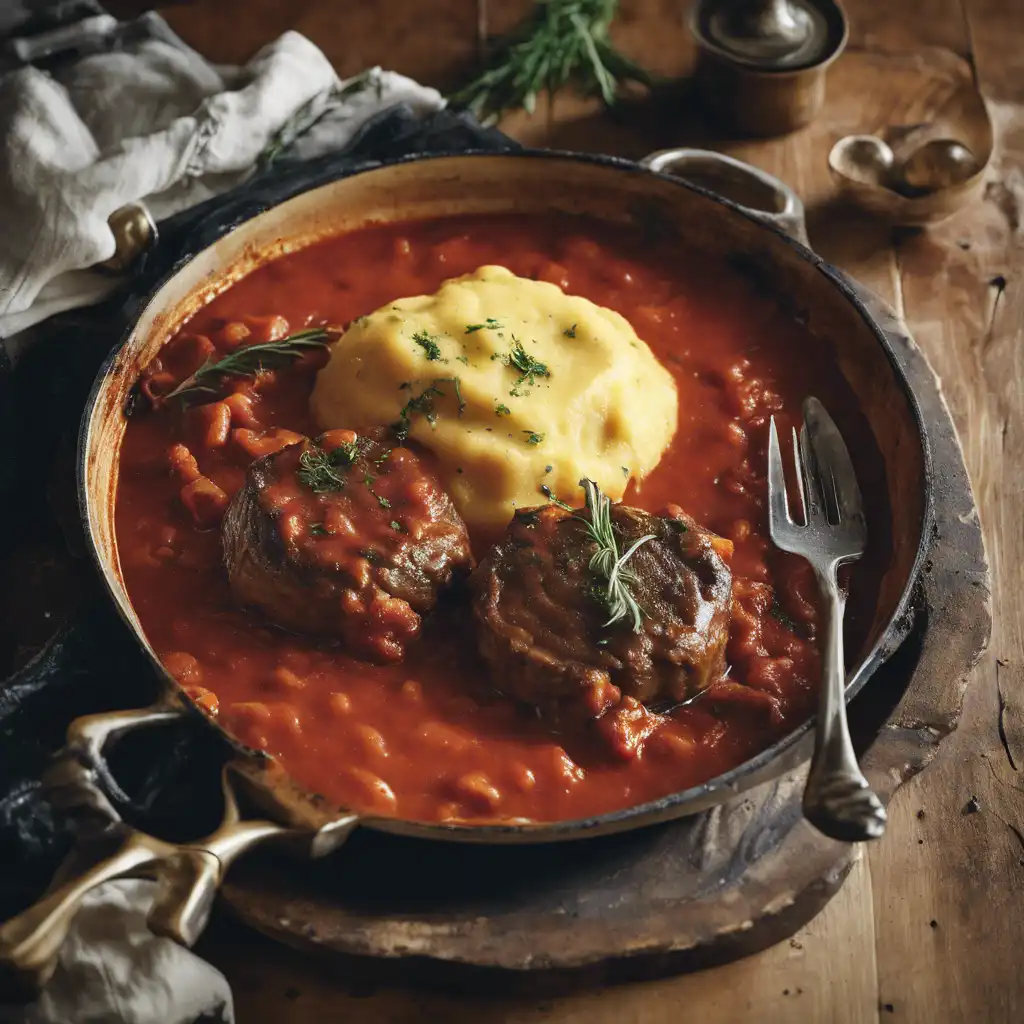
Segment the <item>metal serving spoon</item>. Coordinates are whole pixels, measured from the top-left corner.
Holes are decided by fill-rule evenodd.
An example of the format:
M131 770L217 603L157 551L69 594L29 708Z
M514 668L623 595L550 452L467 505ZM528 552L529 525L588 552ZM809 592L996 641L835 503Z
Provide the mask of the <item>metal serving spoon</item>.
M825 624L822 677L813 757L803 797L805 817L824 834L847 843L881 837L888 819L884 808L860 770L851 743L845 709L845 666L842 628L845 599L836 579L839 566L862 557L867 535L861 495L846 446L833 421L817 398L808 397L803 404L804 421L799 437L793 430L793 446L805 522L797 524L790 515L775 417L771 417L768 460L769 521L771 537L778 548L804 557L813 567L824 602Z

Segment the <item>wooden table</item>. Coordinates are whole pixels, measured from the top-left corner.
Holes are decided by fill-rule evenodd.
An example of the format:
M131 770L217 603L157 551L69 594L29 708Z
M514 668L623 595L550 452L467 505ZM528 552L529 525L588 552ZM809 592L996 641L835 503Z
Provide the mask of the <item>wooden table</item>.
M199 949L230 978L240 1024L308 1022L558 1022L674 1024L693 1015L705 1022L860 1022L875 1020L998 1022L1024 1019L1024 602L1016 589L1024 584L1024 336L1024 246L1020 225L1024 198L1024 5L1017 0L845 0L852 28L849 48L831 72L827 109L811 128L780 141L734 144L699 125L684 106L616 120L592 102L561 96L530 118L514 115L502 127L529 143L637 156L662 146L710 143L765 167L798 188L809 208L811 242L825 255L900 308L940 376L962 440L982 516L994 575L997 621L993 641L967 692L962 724L927 772L902 788L890 808L891 825L883 841L867 849L844 888L823 913L793 939L748 960L695 975L536 1003L470 999L396 991L359 991L357 984L224 920L216 920ZM378 62L441 88L451 87L475 67L481 33L507 28L529 4L494 0L391 0L386 4L340 4L325 0L198 0L162 11L184 39L214 61L241 62L288 27L305 33L327 53L343 76ZM999 139L984 200L930 233L894 232L836 210L824 158L841 134L924 119L942 76L972 74L987 100ZM693 54L685 22L687 0L624 0L615 36L627 52L654 70L677 77L690 71ZM981 809L968 814L972 796Z

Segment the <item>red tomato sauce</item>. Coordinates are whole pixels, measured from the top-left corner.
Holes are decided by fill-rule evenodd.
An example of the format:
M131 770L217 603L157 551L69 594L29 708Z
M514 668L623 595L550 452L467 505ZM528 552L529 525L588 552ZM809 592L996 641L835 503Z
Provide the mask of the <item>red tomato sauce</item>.
M850 420L853 398L825 346L727 263L652 243L628 231L575 218L487 216L371 228L317 244L262 266L197 312L165 349L160 361L167 380L179 381L206 357L322 323L344 324L398 297L432 292L446 279L497 263L522 276L543 279L623 314L675 377L679 395L679 431L656 470L624 500L657 513L670 501L733 543L734 616L728 646L729 675L692 702L669 712L635 758L616 758L587 730L556 734L530 711L488 694L486 670L476 653L468 611L456 596L443 601L399 665L368 665L331 645L275 629L232 603L222 559L217 519L252 459L300 434L315 435L307 401L320 360L314 354L259 381L238 384L236 397L183 412L170 404L130 419L121 455L115 526L125 584L147 637L169 670L222 725L245 743L274 754L299 782L343 806L418 820L559 820L585 817L637 804L701 783L743 762L803 722L814 710L819 669L815 588L806 563L775 550L768 539L765 476L768 416L775 413L786 438L806 394L817 394L838 418ZM869 560L852 575L853 642L877 591L878 574Z

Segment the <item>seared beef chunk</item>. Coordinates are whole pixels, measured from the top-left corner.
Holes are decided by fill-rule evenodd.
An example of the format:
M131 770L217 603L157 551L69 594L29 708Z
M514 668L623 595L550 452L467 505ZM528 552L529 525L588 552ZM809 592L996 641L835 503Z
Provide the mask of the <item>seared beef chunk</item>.
M596 717L630 697L643 702L681 702L714 682L722 672L731 614L731 573L713 545L716 539L673 505L662 517L621 505L611 505L611 518L620 554L643 535L654 534L631 555L626 566L633 579L627 585L641 612L639 632L628 616L608 626L607 579L589 566L597 547L583 519L589 519L589 510L574 512L552 505L517 513L503 540L471 576L479 649L491 668L493 687L556 718Z
M242 604L258 607L277 625L298 632L340 637L351 651L376 661L401 660L405 644L419 633L420 617L436 603L439 591L473 566L467 530L445 489L412 450L389 445L384 429L361 434L335 429L312 441L307 440L252 462L245 483L231 502L222 525L223 550L233 595Z

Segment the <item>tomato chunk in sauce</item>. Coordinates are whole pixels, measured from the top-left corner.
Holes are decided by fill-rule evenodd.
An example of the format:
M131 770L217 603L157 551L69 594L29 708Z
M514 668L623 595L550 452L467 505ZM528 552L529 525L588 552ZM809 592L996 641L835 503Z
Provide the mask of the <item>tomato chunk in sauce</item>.
M126 587L147 636L169 670L208 713L244 742L275 755L298 781L343 806L418 820L562 820L591 816L647 801L704 781L741 763L804 721L814 708L819 670L815 586L806 563L774 549L767 532L765 471L768 417L775 414L786 437L806 394L815 393L841 421L867 432L827 346L727 263L652 242L628 231L576 218L478 216L371 228L325 241L262 266L199 310L170 342L145 376L144 389L163 394L207 359L317 324L346 323L396 298L434 291L444 280L492 263L553 284L622 313L674 376L679 394L679 432L654 473L626 493L626 502L657 513L673 503L733 544L733 615L727 650L728 673L697 698L652 720L640 705L607 724L630 757L610 756L601 729L556 733L535 715L489 692L463 597L446 597L398 664L368 664L325 642L279 630L232 602L222 560L219 523L251 460L318 433L307 404L323 352L229 389L221 400L184 410L171 402L130 419L122 448L116 511L117 540ZM880 575L870 557L853 573L848 642L862 640Z

